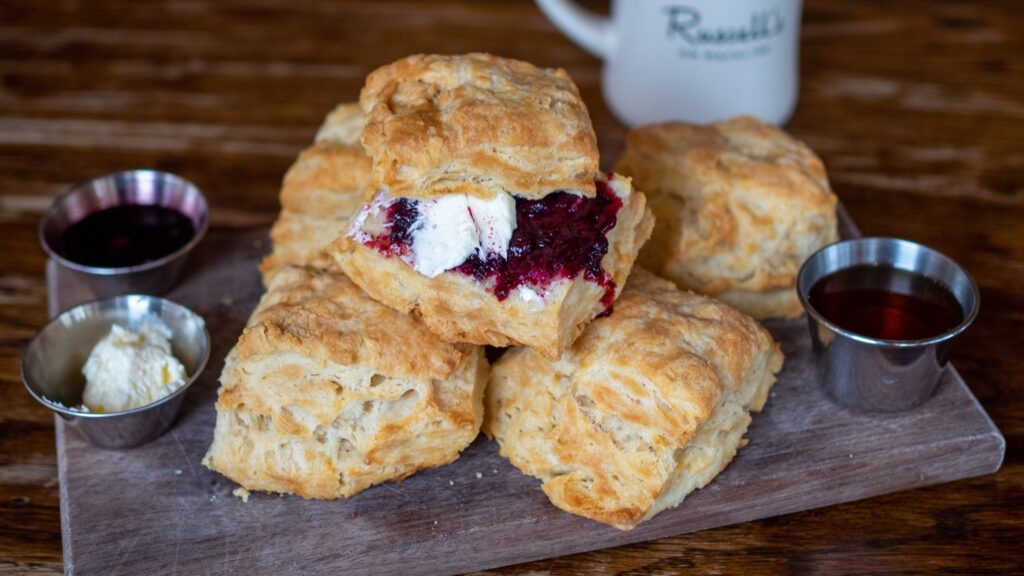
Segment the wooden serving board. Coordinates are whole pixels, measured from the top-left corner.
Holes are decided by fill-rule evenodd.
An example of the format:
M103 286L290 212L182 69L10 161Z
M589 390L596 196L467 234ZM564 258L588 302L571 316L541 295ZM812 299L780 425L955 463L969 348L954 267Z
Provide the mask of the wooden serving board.
M905 413L881 415L856 414L830 402L816 383L805 319L768 324L786 355L786 363L764 411L756 416L748 433L750 442L716 480L676 507L626 533L555 509L540 490L539 482L520 473L497 454L496 444L480 437L451 465L418 473L402 482L379 485L344 501L307 501L295 496L253 494L247 504L230 494L236 485L199 464L212 438L217 380L226 353L235 342L262 289L255 264L267 250L266 230L211 233L203 242L180 286L166 296L204 315L213 339L211 362L190 390L179 420L167 434L147 445L123 451L97 449L58 417L56 421L65 571L69 574L440 574L482 569L625 544L810 509L993 472L1002 465L1005 441L955 370L950 369L933 397L921 407ZM89 292L50 263L47 269L51 315L90 298ZM844 237L858 234L847 218Z

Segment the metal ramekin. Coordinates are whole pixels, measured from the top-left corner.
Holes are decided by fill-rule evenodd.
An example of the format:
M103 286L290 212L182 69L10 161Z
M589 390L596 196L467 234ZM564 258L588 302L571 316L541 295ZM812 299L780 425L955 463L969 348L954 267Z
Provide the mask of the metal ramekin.
M806 310L814 352L822 385L827 393L842 405L857 410L869 412L889 412L910 409L922 403L932 395L943 372L952 342L975 320L980 304L980 297L973 279L954 261L934 250L910 241L890 238L861 238L838 242L821 249L805 262L798 275L797 289L800 300ZM942 335L920 340L882 340L848 331L830 322L810 305L808 297L812 286L820 279L842 269L859 265L886 265L923 275L937 281L951 291L962 308L963 322Z
M73 187L55 200L44 216L39 228L39 239L44 249L53 260L82 279L97 298L129 293L162 294L174 286L182 271L188 255L204 236L210 223L207 201L197 187L187 180L173 174L152 170L130 170L101 177ZM72 224L97 211L125 204L159 205L178 210L190 218L195 228L195 235L185 246L164 257L135 266L115 268L87 266L67 259L59 253L63 233Z
M22 359L22 379L30 394L82 432L93 445L110 448L124 448L144 443L157 437L169 428L178 413L187 390L203 370L210 355L210 339L203 318L185 307L165 299L146 295L123 295L80 305L63 312L43 327L30 343ZM170 395L153 403L130 410L103 414L82 412L71 409L81 404L85 385L82 368L92 348L108 334L114 322L136 331L149 316L160 319L172 332L172 351L184 366L189 377L185 385Z

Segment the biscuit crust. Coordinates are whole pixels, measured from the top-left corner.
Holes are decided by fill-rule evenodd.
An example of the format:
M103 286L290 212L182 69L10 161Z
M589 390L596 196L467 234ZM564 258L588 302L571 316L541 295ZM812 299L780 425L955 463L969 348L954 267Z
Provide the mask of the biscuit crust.
M364 193L368 186L372 162L359 147L331 142L319 142L303 151L285 174L279 198L283 209L296 213L311 215L327 219L342 219L350 217L361 207Z
M309 267L320 270L336 269L336 263L325 250L347 227L348 218L334 219L316 217L283 209L269 231L273 250L260 263L259 268L263 276L263 285L268 285L271 277L285 266L298 266Z
M443 343L420 322L373 301L341 273L285 266L274 277L233 350L228 355L221 377L214 441L203 463L251 490L294 493L307 498L329 499L350 496L376 483L402 479L420 469L450 463L476 437L482 418L482 389L489 368L481 348Z
M325 118L315 137L315 142L330 142L352 147L361 147L360 138L365 122L365 118L358 102L344 102L337 105Z
M270 232L272 251L259 265L266 286L271 276L285 266L307 266L322 270L335 266L332 258L324 252L328 245L346 230L350 219L361 207L365 190L369 184L372 163L357 141L363 125L363 115L357 103L342 103L329 113L319 130L314 144L302 152L285 175L280 193L281 211Z
M831 192L823 163L807 146L777 128L751 117L738 117L728 121L704 126L673 122L632 129L627 138L626 150L615 169L634 178L636 185L647 193L658 223L638 262L657 274L674 281L679 287L714 296L757 318L800 316L802 312L795 290L796 276L803 261L819 248L837 240L836 196Z
M341 270L372 297L394 309L420 317L429 328L445 341L504 347L514 345L529 346L549 358L558 358L582 332L588 322L604 310L601 300L605 289L580 275L574 278L559 280L547 288L542 302L525 300L513 295L501 301L473 278L456 272L445 272L432 279L420 274L396 256L386 256L348 237L342 237L330 249ZM628 179L616 178L620 186L626 187L622 206L617 215L616 225L607 233L609 249L600 264L616 283L616 297L628 277L640 248L653 229L653 217L645 205L644 195L631 189Z
M575 85L563 69L542 69L525 62L478 53L455 56L413 55L379 68L368 76L359 100L367 119L361 142L374 161L370 195L384 187L394 196L425 198L458 193L490 198L501 191L533 200L556 190L567 190L590 197L596 194L593 178L599 170L596 137L586 107Z
M485 433L497 439L502 454L523 472L541 479L543 491L557 507L625 530L680 502L691 490L705 486L731 461L751 420L748 412L761 410L783 360L779 347L756 321L713 299L678 290L672 283L637 267L610 316L593 321L576 343L555 362L526 347L509 350L493 367L486 394Z

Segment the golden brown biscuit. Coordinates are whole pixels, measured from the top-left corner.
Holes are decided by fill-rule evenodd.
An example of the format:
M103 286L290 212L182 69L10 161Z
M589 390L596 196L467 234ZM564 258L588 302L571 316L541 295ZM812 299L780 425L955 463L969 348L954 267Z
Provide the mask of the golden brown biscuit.
M364 127L365 119L358 102L339 103L327 116L315 136L315 143L328 142L356 148L360 147L360 137Z
M325 249L343 233L348 223L348 218L339 219L319 218L283 209L269 232L273 251L258 265L264 278L264 285L268 284L271 276L285 266L297 266L310 267L318 270L337 269L337 265Z
M596 193L593 179L599 169L596 137L585 105L574 83L563 69L541 69L525 62L477 53L457 56L413 55L382 67L369 75L359 98L367 121L361 139L368 154L374 159L371 194L382 188L394 196L425 198L456 193L488 198L502 192L536 200L559 188L590 197Z
M558 361L550 361L529 348L512 348L494 365L487 388L484 432L499 441L501 453L523 472L543 480L542 490L557 507L625 530L665 509L679 504L688 492L706 485L731 461L751 420L748 412L762 409L783 359L779 348L760 324L713 299L678 290L673 284L639 268L634 271L610 316L593 321L574 345Z
M351 217L362 206L364 191L368 185L372 163L357 141L363 124L363 116L356 102L338 105L326 118L318 133L316 143L303 151L285 175L280 195L282 210L271 230L272 253L261 262L260 267L265 286L276 271L287 265L310 266L319 269L334 267L333 259L324 253L324 249L347 229Z
M726 122L700 126L674 122L636 128L629 133L625 150L616 170L633 177L637 187L645 191L657 220L654 233L638 259L640 264L686 288L716 297L756 318L799 316L802 312L795 290L796 276L804 260L819 248L837 240L836 198L830 189L823 163L807 146L778 129L751 117L738 117Z
M482 390L489 367L480 347L444 344L415 319L392 310L369 298L342 274L287 266L273 276L269 287L225 363L221 378L214 441L203 463L251 490L295 493L307 498L345 498L377 483L404 478L418 470L452 462L477 435L482 417Z
M372 162L359 147L347 146L329 142L319 142L303 151L285 175L280 195L281 208L294 212L330 219L347 219L357 212L362 205L364 192L368 186Z
M430 278L414 270L400 255L383 253L374 247L372 240L365 244L350 236L342 237L330 249L341 269L373 298L399 311L419 316L429 328L446 341L498 346L520 345L532 347L548 358L557 358L579 335L590 320L605 310L619 293L629 274L641 245L649 237L654 219L646 208L644 195L633 190L628 178L613 176L603 194L614 194L621 202L613 227L600 239L608 249L600 259L603 285L582 270L542 286L526 283L500 299L494 291L494 279L480 279L471 274L453 269ZM572 235L574 230L555 230L553 234ZM517 233L527 226L520 221ZM513 234L512 245L518 242Z

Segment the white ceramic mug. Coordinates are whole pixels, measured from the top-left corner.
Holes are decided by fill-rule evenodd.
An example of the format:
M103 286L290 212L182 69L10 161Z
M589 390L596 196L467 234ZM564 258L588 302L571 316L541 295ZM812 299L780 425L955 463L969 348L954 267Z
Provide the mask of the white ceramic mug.
M794 111L798 93L799 37L802 0L613 0L609 19L582 10L570 0L535 0L550 20L575 42L604 60L603 91L608 106L625 124L634 125L671 120L705 123L747 113L778 125L785 123Z

